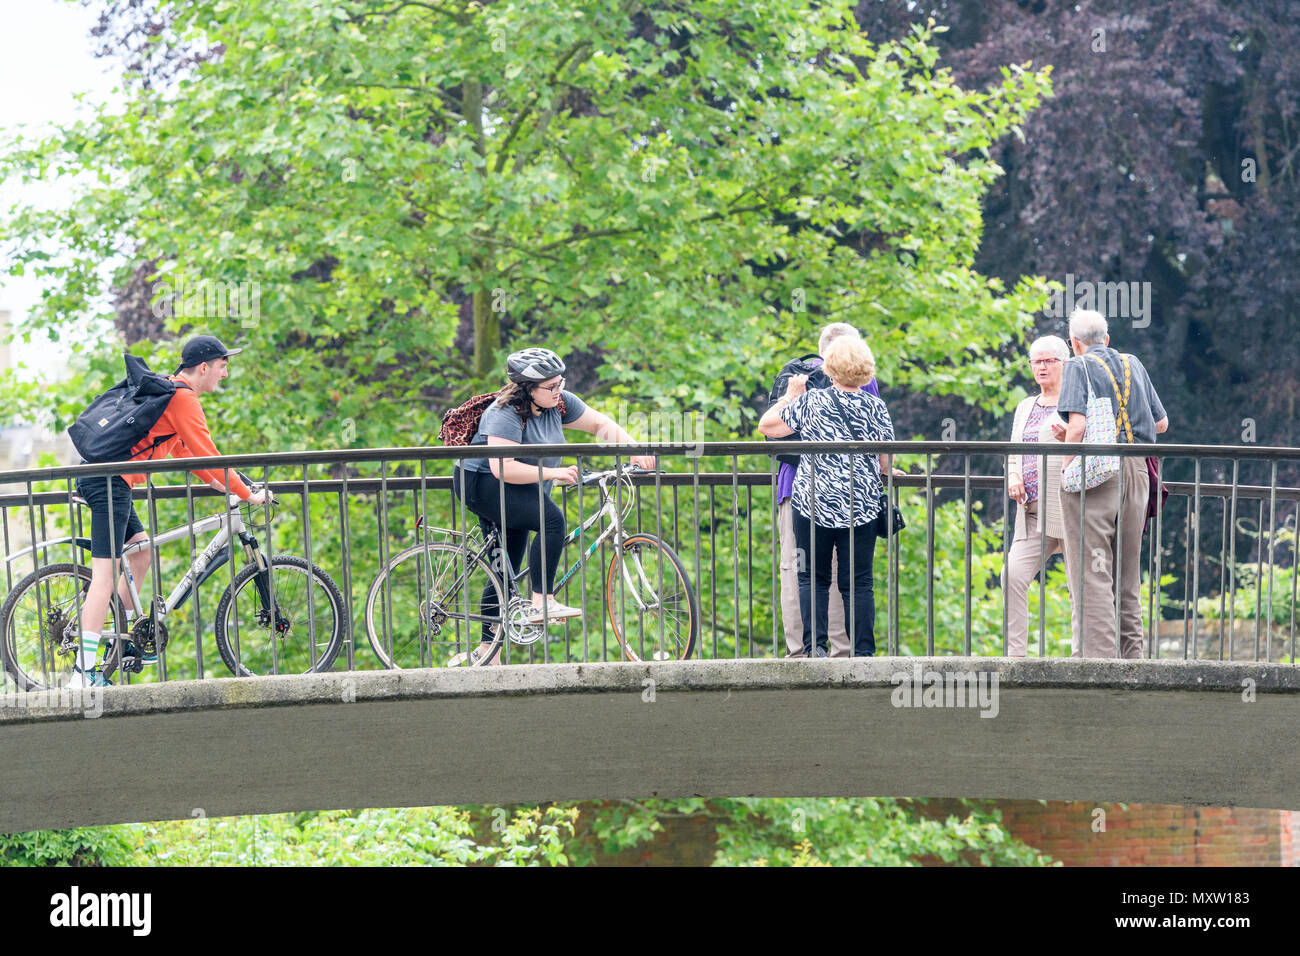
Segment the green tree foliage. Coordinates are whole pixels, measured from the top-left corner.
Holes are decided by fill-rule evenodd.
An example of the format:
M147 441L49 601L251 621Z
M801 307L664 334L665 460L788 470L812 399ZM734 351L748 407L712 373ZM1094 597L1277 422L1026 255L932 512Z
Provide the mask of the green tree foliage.
M366 866L389 865L568 865L565 842L572 833L577 809L521 807L492 816L471 812L472 808L434 807L402 809L312 812L125 825L118 828L132 847L133 865L287 865Z
M746 799L723 802L729 820L719 825L718 865L766 865L905 866L928 862L962 865L1049 865L1050 859L1009 836L1001 825L1001 811L984 809L966 800L967 816L932 819L919 814L910 800L828 798L795 800Z
M0 838L1 860L8 865L124 865L147 866L305 865L322 866L389 865L558 866L627 862L647 848L670 819L704 818L710 826L702 835L716 865L786 866L955 864L960 865L1049 865L1050 859L1006 834L999 809L964 800L961 813L940 817L927 811L924 801L884 799L748 799L591 802L514 807L443 807L314 812L175 821L61 831L39 831Z
M0 834L0 866L104 866L127 865L131 858L129 840L120 827L89 827L65 830L32 831L12 834Z
M735 428L740 409L776 355L828 318L853 320L872 338L887 380L1002 408L1012 380L997 347L1019 339L1042 299L1042 285L1022 279L1010 293L972 268L981 232L980 198L1000 172L989 151L1049 93L1048 70L1004 69L1001 81L982 91L962 90L938 64L929 29L920 26L896 43L873 47L858 30L846 2L800 5L713 0L689 5L532 0L483 5L290 0L272 5L199 1L175 7L173 24L154 43L181 42L209 53L167 85L134 84L128 104L6 157L5 172L33 180L78 171L89 184L66 211L19 210L6 222L12 268L36 270L48 287L33 323L72 343L94 369L86 393L119 372L91 316L107 265L119 290L144 276L168 336L200 324L249 346L241 361L259 391L220 403L222 430L248 448L330 444L350 418L362 445L422 443L435 432L429 397L497 381L502 347L526 341L596 358L590 381L650 403L699 408ZM261 311L221 318L201 290L257 282ZM57 423L80 410L86 395L72 387L61 392ZM176 346L141 344L163 366Z

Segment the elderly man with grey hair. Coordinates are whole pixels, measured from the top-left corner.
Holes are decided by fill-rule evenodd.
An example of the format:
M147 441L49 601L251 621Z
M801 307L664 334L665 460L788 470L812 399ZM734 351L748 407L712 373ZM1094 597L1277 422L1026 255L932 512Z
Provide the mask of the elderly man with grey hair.
M1074 657L1115 657L1116 615L1122 657L1142 658L1144 632L1140 596L1140 554L1150 488L1145 459L1135 456L1122 456L1120 471L1095 487L1075 493L1060 489L1064 539L1064 556L1071 592ZM1056 413L1067 423L1053 425L1055 437L1069 444L1083 441L1089 389L1098 397L1109 398L1116 417L1120 442L1151 443L1168 428L1168 416L1143 364L1134 356L1110 349L1106 318L1093 310L1075 310L1068 321L1073 356L1065 365ZM1062 462L1063 469L1075 456L1065 455Z
M798 577L799 553L795 538L792 496L798 465L789 461L780 461L777 478L780 595L783 629L787 646L787 657L804 657L803 630ZM788 380L794 375L807 375L807 389L830 387L830 380L821 369L823 362L821 356L835 339L847 335L859 337L857 329L848 323L838 322L823 327L818 340L818 354L803 356L785 364L774 382L769 404L775 404L785 392ZM832 558L828 606L830 657L850 657L850 647L842 598L838 589L837 576L838 555ZM862 390L879 398L879 389L874 378ZM797 455L785 455L797 462Z

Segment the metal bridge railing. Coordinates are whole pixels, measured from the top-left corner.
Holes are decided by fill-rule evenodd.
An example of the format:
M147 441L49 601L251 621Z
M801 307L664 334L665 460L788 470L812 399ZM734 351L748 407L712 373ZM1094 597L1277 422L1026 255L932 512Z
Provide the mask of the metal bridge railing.
M59 607L65 638L85 596L75 582L89 577L89 509L74 498L78 477L147 472L153 480L133 495L153 547L146 580L138 582L143 616L162 622L168 641L157 663L120 673L121 682L450 663L451 648L474 649L468 623L482 621L477 585L461 587L455 635L437 622L438 569L427 556L459 548L464 565L483 538L478 519L452 489L451 468L459 458L518 456L518 449L482 446L299 452L0 472L0 530L3 534L5 594L52 563L69 566L60 586L31 586L23 610L27 636L6 616L6 658L60 684L58 635L39 631ZM553 494L574 537L562 560L558 600L583 610L582 617L547 627L522 622L498 650L502 663L666 658L672 622L664 611L629 639L628 590L637 578L673 577L675 565L662 555L652 570L625 560L630 548L650 555L649 535L672 548L698 600L690 657L774 657L787 653L782 617L774 447L757 441L690 445L530 445L528 455L561 455L587 473L624 463L634 454L657 454L662 470L607 485L625 537L640 534L641 545L598 534L614 513L598 514L600 488L581 484ZM1279 485L1279 466L1295 465L1300 449L1185 445L1058 446L1056 453L1155 455L1170 495L1143 536L1141 567L1146 658L1295 662L1296 520L1300 488ZM874 564L877 655L998 655L1006 653L1008 607L1000 577L1011 542L1006 456L1042 451L1035 443L977 442L800 443L815 469L816 453L889 453L911 473L884 477L888 495L903 511L905 530L879 543ZM1030 657L1071 654L1070 606L1059 555L1029 593ZM220 494L196 482L190 469L242 471L275 490L278 506L228 511ZM114 607L107 628L125 636L140 624ZM0 690L14 690L22 677L7 665ZM154 602L180 598L164 617ZM374 580L393 564L376 592Z

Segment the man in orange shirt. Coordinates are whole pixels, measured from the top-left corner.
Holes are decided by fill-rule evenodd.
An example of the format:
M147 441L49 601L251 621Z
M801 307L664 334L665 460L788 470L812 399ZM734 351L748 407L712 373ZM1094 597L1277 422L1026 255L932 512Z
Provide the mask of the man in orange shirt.
M105 683L95 663L117 571L117 561L125 544L148 538L131 502L131 487L147 480L144 473L112 477L79 479L76 488L92 509L92 580L82 608L80 649L68 687L83 687ZM132 451L131 460L149 460L160 457L205 457L219 454L211 438L198 395L214 392L228 373L228 357L243 350L227 348L214 336L201 335L192 337L183 348L180 367L171 378L178 386L166 409L149 433ZM252 491L237 474L231 471L227 488L224 471L195 470L196 475L217 491L227 492L258 506L265 502L267 490ZM130 556L128 563L135 578L143 580L150 566L150 551L146 548ZM127 608L132 605L125 575L117 588ZM140 649L147 660L154 649L146 647Z

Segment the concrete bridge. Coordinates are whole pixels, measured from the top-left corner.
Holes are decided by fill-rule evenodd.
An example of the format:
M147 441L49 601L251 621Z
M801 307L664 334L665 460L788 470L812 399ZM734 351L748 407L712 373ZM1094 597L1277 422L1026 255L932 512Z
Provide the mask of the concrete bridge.
M708 796L955 796L1300 809L1300 668L1266 663L959 658L955 657L793 661L763 660L525 665L494 668L388 671L177 682L105 689L81 698L11 694L0 697L0 746L4 755L0 831L297 810L585 799Z

